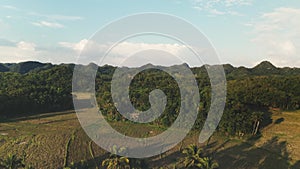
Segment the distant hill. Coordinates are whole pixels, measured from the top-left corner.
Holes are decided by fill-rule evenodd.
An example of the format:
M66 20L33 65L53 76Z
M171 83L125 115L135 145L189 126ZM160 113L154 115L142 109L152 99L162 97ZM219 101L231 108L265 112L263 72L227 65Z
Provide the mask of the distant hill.
M131 123L129 119L125 118L119 113L112 96L119 93L111 93L111 81L116 67L107 65L99 67L92 63L87 66L80 65L80 70L77 83L73 83L73 76L74 64L62 64L58 65L47 63L29 62L22 63L0 64L0 161L7 158L7 153L21 155L26 163L31 164L36 168L63 168L75 164L74 168L86 162L90 168L95 165L99 165L102 160L108 156L107 152L96 146L87 136L84 130L80 129L80 125L73 111L65 111L74 109L73 98L89 104L81 110L89 110L91 104L95 104L94 99L91 103L89 97L83 98L79 96L90 96L90 91L95 91L95 97L100 111L116 130L132 137L138 137L151 136L161 133L163 129L170 127L178 117L182 104L185 109L195 100L182 94L176 80L164 72L155 70L143 71L134 77L130 85L129 100L138 111L144 111L151 108L149 96L154 89L160 89L167 98L165 109L161 116L148 124ZM214 156L219 161L221 169L234 168L247 168L251 169L262 168L268 169L281 168L299 168L300 162L296 162L297 166L291 163L300 158L299 143L299 127L298 123L300 116L300 104L300 68L278 68L269 62L265 61L252 68L236 67L229 64L223 65L227 78L226 93L226 103L222 117L215 134L208 147L207 152L215 151ZM193 131L188 134L189 140L185 140L173 150L160 162L156 157L144 159L151 169L154 164L166 164L166 158L174 163L177 158L178 150L184 147L199 135L193 135L202 129L210 110L214 110L213 100L219 104L222 100L215 91L216 100L212 99L211 83L206 68L213 70L214 66L206 65L191 68L199 88L200 102L197 110L199 111L193 127ZM97 77L85 77L96 68L98 68ZM152 68L152 64L146 64L143 68ZM91 86L92 82L95 82L95 87ZM128 99L127 95L125 99L120 98L121 101ZM129 109L129 113L137 113ZM175 167L170 162L170 168ZM132 68L122 67L127 70ZM240 164L239 159L244 159ZM219 85L213 85L218 89ZM91 88L82 87L87 85ZM79 78L84 75L84 79ZM192 116L184 115L189 118Z
M252 68L248 68L243 66L237 67L235 67L230 64L224 64L223 67L226 74L227 80L238 79L249 77L258 76L269 76L274 75L281 76L300 75L300 68L291 68L289 67L279 68L275 66L271 63L267 61L264 61L257 65ZM196 67L192 68L193 72L197 74L206 74L206 70L204 65L200 67Z
M48 69L53 68L51 67L55 66L50 63L43 63L31 61L27 62L15 63L10 63L0 64L0 72L16 72L21 74L25 74L32 71L36 71Z
M266 76L275 75L282 76L299 75L300 73L300 68L288 68L290 67L279 68L275 66L270 62L266 61L264 61L260 63L252 68L247 68L242 66L240 67L233 67L233 68L228 65L223 65L228 79L234 79L252 76Z
M252 68L249 68L241 66L239 67L235 67L230 64L224 64L223 66L228 80L233 79L237 79L252 76L258 76L281 75L299 75L300 73L300 68L291 68L289 67L279 68L275 66L270 62L266 61L263 61L257 65ZM50 69L60 65L57 65L49 63L43 63L32 61L28 61L30 62L12 63L0 63L0 72L16 72L21 74L25 74L31 72L36 72L38 71ZM107 72L113 73L115 67L107 65L105 65L98 68L98 71L103 73L104 72L109 73ZM205 65L200 67L194 67L192 68L195 74L196 73L206 73ZM92 67L97 67L97 65L93 63L92 63L88 65ZM60 64L63 65L67 65L73 67L74 67L74 64ZM146 66L148 65L143 65Z
M5 66L5 65L0 63L0 72L8 72L9 70L9 68Z
M251 68L253 69L251 70L253 74L258 75L273 74L280 74L280 69L276 67L271 63L267 61L264 61L262 62L254 67L255 68Z

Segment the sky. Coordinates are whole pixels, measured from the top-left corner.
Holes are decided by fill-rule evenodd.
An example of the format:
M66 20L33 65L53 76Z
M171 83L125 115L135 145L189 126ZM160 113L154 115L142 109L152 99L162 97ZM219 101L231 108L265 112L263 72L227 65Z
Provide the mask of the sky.
M169 14L183 19L195 26L207 37L217 52L221 63L229 63L235 66L241 66L252 67L262 61L267 60L279 67L300 67L300 0L190 0L109 0L79 0L75 1L61 0L0 0L0 63L7 63L29 61L35 61L57 63L75 63L81 51L94 34L110 23L124 17L139 13L152 12ZM164 40L164 38L137 38L133 40L124 41L119 45L114 57L108 58L106 64L118 65L130 54L138 51L152 49L169 51L173 55L185 52L184 46L175 41ZM187 63L194 66L193 63Z

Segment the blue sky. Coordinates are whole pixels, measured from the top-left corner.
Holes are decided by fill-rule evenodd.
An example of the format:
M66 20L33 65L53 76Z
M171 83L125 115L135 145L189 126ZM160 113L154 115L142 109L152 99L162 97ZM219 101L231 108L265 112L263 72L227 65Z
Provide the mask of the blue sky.
M242 65L250 67L264 60L268 60L279 66L300 66L300 0L294 0L205 0L129 0L109 1L97 0L79 0L75 1L59 0L44 1L36 0L2 0L0 3L0 62L18 62L32 60L57 63L66 62L75 62L79 52L87 41L98 29L119 18L137 13L150 12L160 12L174 15L182 18L193 24L205 34L214 46L219 54L220 59L222 63L230 63L236 66ZM167 42L150 42L142 41L150 46ZM175 44L168 44L168 49L172 50ZM139 46L138 42L128 45L131 46L135 45ZM132 49L129 46L123 45L128 50ZM118 54L122 57L122 53Z

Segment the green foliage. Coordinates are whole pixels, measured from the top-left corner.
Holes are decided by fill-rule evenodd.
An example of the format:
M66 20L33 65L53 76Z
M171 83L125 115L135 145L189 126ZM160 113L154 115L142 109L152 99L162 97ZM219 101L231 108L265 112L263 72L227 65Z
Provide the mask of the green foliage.
M54 68L40 72L30 73L22 75L18 73L13 73L9 72L5 73L0 73L0 103L1 101L0 110L0 116L13 117L29 114L54 111L59 110L64 110L72 108L71 81L72 73L72 69L67 66L59 66Z
M111 152L112 152L107 159L103 160L102 162L102 166L107 168L108 169L129 169L130 167L130 162L128 158L126 157L118 156L117 153L120 153L126 150L127 149L123 147L119 148L115 145L113 147L112 145Z
M192 144L185 148L182 152L185 156L183 160L183 163L186 168L200 168L202 167L201 158L202 153L202 149L197 147L196 145Z
M112 145L111 152L112 152L108 158L102 161L102 166L107 168L108 169L146 169L147 167L147 166L144 160L137 159L133 158L129 158L121 156L115 155L118 153L124 152L127 149L123 147L119 148L115 145L113 147Z
M53 67L53 65L49 63L46 64L32 61L28 61L30 62L23 62L16 64L17 63L1 64L0 62L0 72L17 72L15 73L25 74L29 72L44 70L48 69L52 67Z
M182 153L184 156L181 160L184 165L185 168L191 168L208 169L217 169L219 166L217 162L210 157L204 157L203 154L202 149L193 144L192 144L188 146L182 151Z
M264 112L258 126L262 126L269 120L265 111L262 111L270 108L279 108L283 110L294 110L300 108L300 69L294 68L278 68L268 62L263 62L251 69L243 67L236 68L230 65L224 65L227 79L227 96L226 105L222 120L219 125L218 130L226 133L232 135L239 133L249 134L256 130L257 122L253 120L253 113L258 111ZM32 62L27 62L18 64L0 64L0 116L13 117L37 113L64 110L72 108L72 78L74 65L70 64L55 65ZM151 123L159 126L166 127L170 126L176 119L182 105L193 101L184 99L181 103L180 91L176 82L171 76L162 71L154 69L148 69L137 74L131 83L129 96L132 103L137 110L144 111L150 109L149 96L150 92L156 89L161 89L167 97L167 104L165 109L161 116ZM128 121L117 110L112 100L111 91L111 79L116 68L111 66L106 65L98 68L96 79L96 97L101 111L108 121ZM204 65L201 67L191 68L199 87L200 99L201 99L198 116L194 125L194 129L201 129L207 116L211 103L211 93L210 80ZM98 65L90 64L85 69L87 73ZM79 82L79 86L88 82ZM212 69L213 65L208 67Z
M205 157L200 160L200 161L202 165L202 169L215 169L219 168L219 164L214 160L210 157Z
M16 155L10 154L5 158L5 159L0 161L0 168L7 169L16 169L23 168L26 166L23 164L23 160L22 159L17 157Z
M129 159L125 157L111 156L111 157L107 159L102 162L102 166L106 167L108 169L129 169L130 167L129 163Z

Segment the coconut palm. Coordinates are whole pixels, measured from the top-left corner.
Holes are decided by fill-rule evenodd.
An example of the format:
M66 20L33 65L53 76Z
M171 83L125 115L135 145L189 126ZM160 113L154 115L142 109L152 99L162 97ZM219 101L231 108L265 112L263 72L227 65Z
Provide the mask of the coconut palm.
M106 159L102 162L102 166L106 167L108 169L129 169L130 167L129 163L129 159L126 157L116 156L118 155L113 154L111 155L110 156L110 157Z
M15 155L9 154L6 159L2 160L1 160L0 164L0 168L9 169L17 169L22 167L22 168L26 166L22 163L22 159L19 158Z
M191 144L182 151L182 152L185 156L182 161L186 169L187 168L191 168L208 169L216 169L219 167L217 162L210 157L203 157L202 150L202 149L193 144Z
M202 162L201 164L202 158L201 159L202 149L197 147L195 144L191 144L182 151L182 153L186 156L183 159L183 163L186 169L187 168L202 168Z
M264 113L262 112L254 112L251 117L251 118L253 121L253 126L252 135L256 135L259 129L260 123L263 119L263 117Z
M217 162L210 157L205 157L201 159L202 169L215 169L219 168L219 166Z
M116 155L118 153L120 153L126 150L124 147L118 149L117 146L114 145L112 148L112 152L113 152L108 158L103 161L102 162L102 166L104 166L108 169L129 169L130 167L130 163L129 158Z

